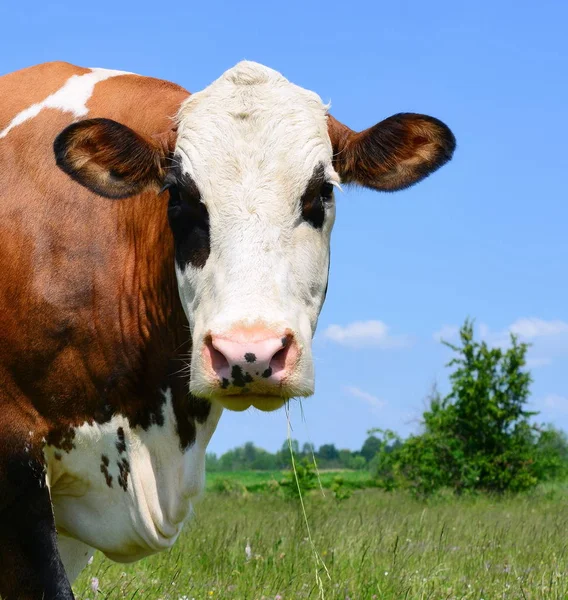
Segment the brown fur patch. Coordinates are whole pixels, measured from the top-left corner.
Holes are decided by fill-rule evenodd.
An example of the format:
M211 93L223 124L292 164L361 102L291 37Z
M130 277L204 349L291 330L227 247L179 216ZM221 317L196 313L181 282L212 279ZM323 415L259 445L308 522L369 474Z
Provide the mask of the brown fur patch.
M178 373L192 347L185 315L180 303L174 267L174 243L167 219L167 197L150 190L119 202L109 202L72 180L54 165L53 140L73 119L73 114L48 108L0 139L0 184L4 193L0 208L0 234L3 238L0 265L4 283L0 288L0 381L3 388L17 390L17 414L37 413L39 421L25 431L25 440L31 428L63 451L73 450L72 428L87 422L107 423L116 413L126 417L131 427L162 424L163 389L172 387L172 400L182 447L190 446L195 440L195 419L202 418L201 402L195 416L190 409L187 375ZM172 83L128 74L97 83L88 104L90 116L119 120L160 150L176 138L172 119L188 92ZM0 97L24 96L41 77L64 82L70 74L55 65L30 68L10 78L0 78ZM11 414L4 403L0 421L0 442L6 447L4 428L22 418ZM75 67L78 74L88 71Z
M0 89L2 89L2 100L0 106L0 131L4 129L19 113L33 105L41 102L57 91L74 75L82 75L87 73L91 70L63 62L49 62L43 64L23 69L16 72L7 74L0 77Z
M42 575L54 579L59 558L55 544L41 563L34 563L19 545L21 540L46 541L32 527L36 521L28 503L31 497L23 484L25 474L39 481L29 461L33 455L39 468L43 459L42 438L58 447L55 461L74 448L73 429L83 423L106 422L114 415L124 415L131 426L147 428L162 423L163 391L169 385L182 448L195 442L195 423L204 417L208 403L201 400L196 407L188 398L187 374L177 374L191 349L187 321L180 302L174 268L174 244L167 220L167 198L152 189L114 203L79 185L54 165L53 141L62 130L73 122L73 113L50 108L11 130L0 142L0 235L2 239L0 301L0 385L2 392L0 418L0 517L0 565L0 597L41 597ZM133 75L122 75L97 83L87 104L90 118L112 119L124 124L161 152L171 143L173 117L188 93L175 84ZM7 125L17 113L59 89L69 77L89 70L60 63L49 63L0 78L0 124ZM49 493L45 487L45 498L33 508L44 512L41 521L55 530ZM6 478L6 464L19 460L18 451L26 458L14 478ZM108 486L114 484L108 464L101 457L100 468ZM122 489L128 486L129 466L118 467ZM24 454L25 443L33 446ZM57 481L52 492L57 496Z
M46 443L49 445L64 451L64 452L69 453L75 448L74 439L76 434L73 428L66 426L51 430L46 439Z

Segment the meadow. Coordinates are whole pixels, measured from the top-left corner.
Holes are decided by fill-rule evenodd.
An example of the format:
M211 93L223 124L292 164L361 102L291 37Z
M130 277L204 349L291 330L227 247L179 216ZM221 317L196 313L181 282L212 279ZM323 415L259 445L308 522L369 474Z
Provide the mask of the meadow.
M244 470L240 471L207 473L206 491L229 492L269 492L274 491L275 483L281 482L290 472L284 471L265 471ZM319 483L325 489L330 488L336 479L341 478L343 485L353 490L375 487L375 482L369 473L363 470L358 471L343 469L339 470L335 469L324 470L319 469Z
M323 597L342 600L399 599L480 599L568 599L568 488L561 485L542 485L533 492L498 499L481 496L459 498L442 494L426 502L414 499L406 492L386 492L376 489L355 489L352 496L339 502L329 490L311 492L304 501L314 547L308 537L303 513L297 500L284 499L279 493L236 490L220 492L218 482L231 477L227 474L210 474L207 492L195 507L195 515L171 550L130 565L112 563L98 553L73 586L78 598L192 600L218 599L262 600ZM258 484L264 478L254 472L247 483L238 475L232 476L246 487ZM326 567L315 565L314 548L319 552ZM346 478L365 477L358 472Z

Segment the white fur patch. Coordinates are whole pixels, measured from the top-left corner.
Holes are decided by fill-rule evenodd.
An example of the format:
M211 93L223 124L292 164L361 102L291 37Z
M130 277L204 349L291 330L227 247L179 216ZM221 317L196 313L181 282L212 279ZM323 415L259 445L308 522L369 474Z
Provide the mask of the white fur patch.
M311 340L324 299L328 273L330 236L334 218L333 202L328 205L324 226L317 230L301 218L301 199L316 168L322 168L327 181L338 184L339 178L332 165L332 149L327 127L327 107L315 93L292 84L276 71L253 62L241 62L203 90L189 97L182 105L178 114L178 134L175 156L183 171L192 177L208 210L210 227L210 255L203 268L186 267L177 271L181 299L191 326L194 348L199 349L207 332L222 334L234 327L260 323L277 332L292 331L301 351L301 358L288 381L288 392L296 396L313 393L313 365L311 355ZM201 353L197 351L192 355L191 391L207 395L210 384L201 362Z
M88 563L89 559L94 555L95 549L81 542L58 533L58 547L60 555L66 571L67 576L71 584L73 583L83 569Z
M0 139L5 137L12 129L35 117L45 108L57 109L66 112L71 112L77 118L85 116L88 112L87 103L90 98L97 83L106 79L129 73L121 71L95 68L88 73L81 75L72 75L62 87L39 103L34 104L17 114L12 120L0 133Z
M206 447L219 419L222 409L214 404L205 424L196 423L196 441L186 452L181 450L171 398L170 389L163 393L166 399L163 408L164 425L151 425L146 431L139 427L131 428L126 417L116 415L105 424L84 424L75 429L74 448L68 453L47 445L44 451L48 468L48 478L57 528L62 535L98 549L115 561L129 562L170 547L174 542L191 510L191 499L199 495L204 488ZM118 484L121 473L119 465L124 458L128 463L128 474L126 490ZM119 443L118 428L123 428L125 448ZM76 574L76 564L65 564L67 570ZM108 485L104 470L112 479L112 486Z

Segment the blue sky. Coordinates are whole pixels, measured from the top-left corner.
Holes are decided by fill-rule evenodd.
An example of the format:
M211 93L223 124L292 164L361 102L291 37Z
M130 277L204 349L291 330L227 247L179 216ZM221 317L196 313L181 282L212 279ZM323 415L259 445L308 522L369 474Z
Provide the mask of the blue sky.
M256 60L280 71L291 81L314 90L333 105L332 113L354 129L362 129L394 113L404 111L428 113L445 121L453 130L459 143L453 162L411 190L389 195L351 188L338 197L337 219L332 241L332 262L329 292L314 343L317 373L317 395L304 401L305 425L296 406L291 411L294 438L319 444L332 441L340 447L359 448L369 427L389 427L405 434L417 429L425 398L434 381L445 391L449 353L436 339L440 330L450 337L467 316L476 318L480 335L498 344L511 328L533 345L529 355L534 375L532 403L542 419L568 429L568 200L564 180L568 164L568 78L568 4L559 0L539 3L507 0L470 3L444 1L282 2L114 2L99 0L95 3L39 2L12 3L0 9L4 29L0 46L0 73L49 60L64 60L84 66L121 69L177 81L191 91L199 90L241 59ZM285 413L251 413L225 414L209 448L217 453L249 440L272 450L280 446L287 433Z

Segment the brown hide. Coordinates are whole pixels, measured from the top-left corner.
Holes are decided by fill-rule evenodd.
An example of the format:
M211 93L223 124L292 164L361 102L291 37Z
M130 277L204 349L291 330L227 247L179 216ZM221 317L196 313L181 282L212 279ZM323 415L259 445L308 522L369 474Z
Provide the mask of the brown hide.
M188 412L207 408L188 404L185 378L179 375L189 348L189 330L178 298L174 272L173 241L167 222L167 196L149 192L123 200L107 200L88 191L56 168L52 147L56 135L74 120L74 114L46 108L35 117L12 129L0 142L0 391L0 445L3 431L17 423L34 432L34 441L46 436L49 443L72 448L68 427L89 420L106 421L117 411L144 427L161 420L162 388L171 386L182 446L192 443L193 421ZM121 75L97 83L87 105L90 113L83 118L102 117L116 120L147 136L162 134L172 128L172 118L189 93L173 83L135 75ZM89 71L63 63L49 63L0 78L0 123L4 128L18 112L58 90L72 74L83 74Z

